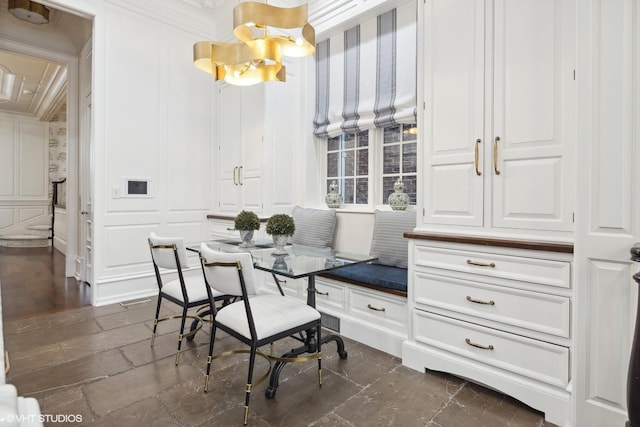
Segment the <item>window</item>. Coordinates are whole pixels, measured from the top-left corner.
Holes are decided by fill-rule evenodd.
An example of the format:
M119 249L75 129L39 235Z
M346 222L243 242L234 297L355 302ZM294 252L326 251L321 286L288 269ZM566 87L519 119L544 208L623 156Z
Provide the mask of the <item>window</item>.
M394 192L394 183L400 178L404 184L404 190L410 198L410 204L416 205L417 160L417 129L415 124L405 125L383 128L383 139L382 150L383 154L382 169L382 198L383 204L386 204L390 194Z
M368 131L364 131L357 134L347 133L329 139L327 149L327 192L331 183L335 181L338 185L339 191L342 195L345 204L367 204L369 195L369 138Z
M328 193L331 182L336 182L345 205L372 205L387 204L388 197L394 190L394 184L400 177L405 185L405 192L409 195L412 205L416 205L417 159L416 153L417 145L416 124L402 124L380 129L374 129L357 133L345 133L327 140L327 170L326 189ZM375 162L376 155L381 157L381 162Z

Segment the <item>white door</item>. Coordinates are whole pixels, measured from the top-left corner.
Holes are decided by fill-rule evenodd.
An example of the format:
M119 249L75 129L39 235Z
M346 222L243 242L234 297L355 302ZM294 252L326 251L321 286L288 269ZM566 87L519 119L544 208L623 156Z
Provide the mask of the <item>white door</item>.
M242 142L242 104L241 91L245 88L229 85L222 85L218 93L217 113L218 121L218 177L218 198L220 211L234 213L239 212L241 204L240 195L241 164Z
M483 137L484 67L484 2L473 0L432 0L425 4L425 40L424 77L425 124L421 132L425 137L423 191L423 197L425 209L424 222L428 224L483 226L484 175L483 168L486 161L483 156L485 142Z
M263 164L265 160L264 155L265 115L265 84L256 85L242 88L242 162L240 166L239 177L241 190L242 208L259 213L263 211Z
M485 168L492 182L492 226L536 230L573 231L574 193L570 187L574 170L570 162L575 136L574 119L576 106L574 73L575 67L574 2L570 0L496 0L494 18L492 125L493 129L485 148L485 158L493 158L493 168Z
M80 211L78 229L78 265L76 270L78 275L78 280L91 284L92 280L92 186L92 152L91 127L92 123L91 104L91 91L83 97L80 108L82 113L80 123L80 140L79 183L79 209Z

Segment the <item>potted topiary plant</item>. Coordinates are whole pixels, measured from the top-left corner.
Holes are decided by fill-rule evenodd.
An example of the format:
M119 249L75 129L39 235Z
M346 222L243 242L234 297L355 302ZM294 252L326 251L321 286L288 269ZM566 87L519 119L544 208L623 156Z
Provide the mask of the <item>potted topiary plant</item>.
M253 237L254 231L259 229L260 223L258 216L254 212L242 210L234 219L234 228L239 231L242 242L239 247L249 247L253 246Z
M276 214L271 216L267 222L266 228L266 232L272 236L275 247L274 253L286 253L284 246L287 241L287 237L293 235L295 230L295 224L293 219L290 215L284 214Z

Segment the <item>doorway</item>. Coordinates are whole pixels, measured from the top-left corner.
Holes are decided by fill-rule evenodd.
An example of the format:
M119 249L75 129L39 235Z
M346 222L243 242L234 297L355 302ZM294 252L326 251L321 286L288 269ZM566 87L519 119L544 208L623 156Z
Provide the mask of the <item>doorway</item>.
M86 208L91 199L91 116L90 112L91 80L91 53L93 21L90 17L77 15L66 11L58 10L44 2L50 10L48 23L40 25L22 21L10 15L7 9L7 2L0 0L0 13L2 17L3 27L0 33L0 50L62 65L65 69L64 81L55 87L43 84L33 89L43 91L38 107L33 109L33 114L41 114L47 103L66 103L67 120L66 127L66 161L67 169L66 184L67 212L65 224L66 244L63 250L65 258L64 263L64 277L74 277L80 282L91 283L91 261L90 234L87 238L86 226L91 220L80 212L87 212ZM0 112L4 106L0 104Z

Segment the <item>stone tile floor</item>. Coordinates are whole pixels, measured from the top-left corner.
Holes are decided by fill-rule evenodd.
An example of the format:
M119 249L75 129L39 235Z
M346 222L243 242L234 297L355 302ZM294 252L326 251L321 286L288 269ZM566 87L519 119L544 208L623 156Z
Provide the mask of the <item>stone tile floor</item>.
M243 407L248 358L243 354L215 360L209 393L203 393L209 333L208 325L183 347L179 367L174 364L177 336L178 320L161 323L154 348L149 347L155 299L147 302L125 306L118 304L101 307L84 307L57 313L4 321L5 348L9 351L10 365L7 381L16 385L21 395L37 397L43 413L58 417L47 425L129 426L211 426L242 425ZM349 358L340 361L331 342L323 350L323 386L319 388L317 382L317 365L315 361L287 365L283 371L276 398L265 398L266 381L255 388L251 398L249 426L425 426L440 427L476 426L499 427L550 426L540 413L506 396L450 375L434 372L420 373L401 366L401 360L351 340L345 340ZM216 343L216 352L238 347L238 342L220 333ZM297 345L296 341L286 340L275 347L281 353ZM267 362L258 361L255 378L267 369ZM176 313L176 306L164 304L163 315ZM81 417L82 423L72 422Z

